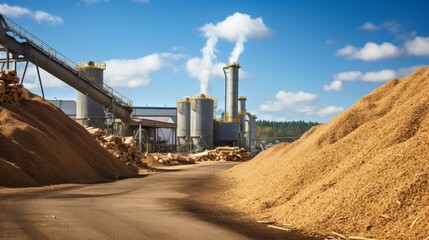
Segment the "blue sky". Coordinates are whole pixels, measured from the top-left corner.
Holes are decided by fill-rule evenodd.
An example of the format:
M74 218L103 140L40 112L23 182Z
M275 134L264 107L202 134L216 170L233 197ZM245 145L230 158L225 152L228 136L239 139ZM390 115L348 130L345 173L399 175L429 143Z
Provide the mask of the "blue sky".
M429 32L428 1L344 0L263 1L255 0L216 1L130 0L57 0L35 1L17 0L0 2L0 11L46 43L75 62L86 62L90 60L106 63L105 82L132 100L136 106L174 106L177 100L204 92L217 98L218 112L223 111L223 75L222 68L229 60L234 49L241 65L239 94L247 97L248 110L266 120L299 120L325 122L388 80L406 75L418 67L428 65L429 55ZM75 99L75 91L47 74L42 74L46 98ZM24 84L35 93L40 93L34 67L28 71Z

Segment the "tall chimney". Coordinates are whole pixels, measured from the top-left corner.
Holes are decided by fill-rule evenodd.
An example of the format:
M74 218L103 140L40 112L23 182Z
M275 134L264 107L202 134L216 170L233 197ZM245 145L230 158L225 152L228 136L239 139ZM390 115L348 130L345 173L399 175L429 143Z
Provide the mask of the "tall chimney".
M238 90L239 70L240 66L239 63L231 63L226 66L227 69L229 69L229 73L228 92L228 102L226 120L228 122L237 122L239 121L238 114Z

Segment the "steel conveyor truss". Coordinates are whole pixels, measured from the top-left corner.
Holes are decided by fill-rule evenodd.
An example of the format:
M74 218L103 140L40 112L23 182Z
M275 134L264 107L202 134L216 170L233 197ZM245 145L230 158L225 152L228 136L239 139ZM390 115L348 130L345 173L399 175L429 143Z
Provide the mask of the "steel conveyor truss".
M105 84L97 84L93 81L86 74L79 70L79 65L75 63L48 45L43 42L33 35L0 13L0 44L7 52L6 57L9 58L9 53L13 56L20 56L24 59L31 62L37 66L42 68L54 76L80 92L87 95L114 114L115 117L119 118L124 122L128 122L132 111L133 102L112 88Z

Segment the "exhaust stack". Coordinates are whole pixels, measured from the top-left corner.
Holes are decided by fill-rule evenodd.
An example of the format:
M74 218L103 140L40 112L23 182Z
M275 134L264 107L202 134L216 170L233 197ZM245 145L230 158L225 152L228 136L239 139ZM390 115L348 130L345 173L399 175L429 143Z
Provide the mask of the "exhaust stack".
M227 64L225 68L229 70L228 92L228 98L227 109L224 110L226 111L225 120L227 122L239 122L238 113L238 88L239 74L240 64L236 62L236 63Z

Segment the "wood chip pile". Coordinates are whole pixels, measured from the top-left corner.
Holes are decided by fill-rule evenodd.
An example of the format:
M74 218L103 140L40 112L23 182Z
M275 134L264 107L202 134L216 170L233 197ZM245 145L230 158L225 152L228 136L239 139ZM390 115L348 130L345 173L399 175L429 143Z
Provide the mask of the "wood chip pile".
M250 153L245 150L244 148L234 147L219 147L213 150L208 150L204 152L191 155L190 157L196 161L246 161L251 159Z
M23 88L22 84L19 84L19 79L16 74L16 70L0 70L0 102L3 102L19 106L21 101L23 97Z
M109 152L119 159L127 165L131 165L136 167L140 169L148 167L142 161L142 159L145 158L144 154L138 150L136 143L133 140L124 138L125 137L113 136L114 135L107 136L105 132L101 128L86 127L86 129L100 144L102 146Z

